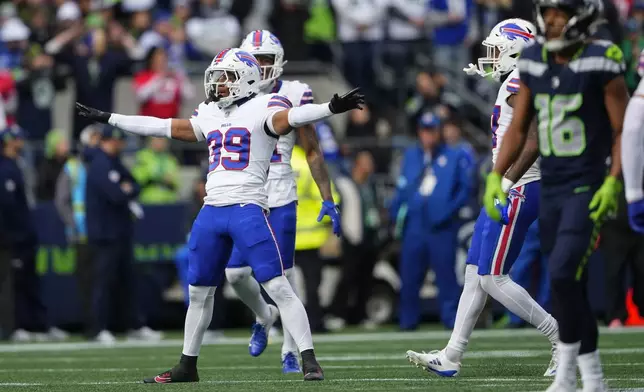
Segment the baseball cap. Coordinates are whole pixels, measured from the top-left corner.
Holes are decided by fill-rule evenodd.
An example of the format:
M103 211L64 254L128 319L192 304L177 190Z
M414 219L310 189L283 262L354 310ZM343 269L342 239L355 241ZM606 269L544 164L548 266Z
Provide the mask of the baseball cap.
M125 139L125 133L121 130L117 128L110 125L104 125L101 131L101 135L103 140L111 139L115 139L117 140L121 139Z
M431 129L438 128L440 125L440 120L438 116L433 113L429 112L425 113L419 118L418 123L418 127L422 129Z
M21 128L17 126L12 126L0 131L0 144L11 140L24 139L26 138L25 132Z

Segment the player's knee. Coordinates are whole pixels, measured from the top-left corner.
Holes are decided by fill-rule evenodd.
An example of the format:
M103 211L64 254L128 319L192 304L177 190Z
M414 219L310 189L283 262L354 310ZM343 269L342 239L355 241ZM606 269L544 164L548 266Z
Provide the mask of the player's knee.
M483 275L480 280L482 288L488 293L495 288L503 286L510 278L506 275Z
M213 297L215 292L216 287L210 286L197 286L189 285L189 292L190 306L194 306L203 307L207 301L208 297Z
M225 268L226 279L233 285L237 284L241 282L250 277L252 273L252 269L246 265L246 267L234 268Z
M262 285L266 292L277 305L288 302L289 301L296 297L292 287L291 286L285 276L279 276L263 283Z

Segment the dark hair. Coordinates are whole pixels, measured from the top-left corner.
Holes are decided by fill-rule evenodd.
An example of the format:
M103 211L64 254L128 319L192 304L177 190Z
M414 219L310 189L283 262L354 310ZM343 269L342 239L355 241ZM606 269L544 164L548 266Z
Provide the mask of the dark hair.
M148 70L150 69L152 64L152 60L157 52L160 51L166 52L165 48L161 46L155 46L151 48L150 48L147 53L145 59L145 69Z

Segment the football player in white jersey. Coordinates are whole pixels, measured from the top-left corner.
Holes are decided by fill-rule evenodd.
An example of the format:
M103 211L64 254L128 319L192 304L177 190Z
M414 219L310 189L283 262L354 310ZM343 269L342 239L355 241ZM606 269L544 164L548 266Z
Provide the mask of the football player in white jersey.
M538 163L532 164L538 154L536 128L518 162L505 174L504 185L509 192L509 198L506 209L499 206L504 218L502 224L493 220L482 209L475 225L471 245L466 262L465 282L459 303L454 328L447 346L443 350L427 353L407 352L407 358L413 363L443 377L455 377L459 372L463 355L474 327L489 294L508 309L536 327L549 339L552 345L552 358L544 376L554 376L556 369L556 347L558 340L558 326L556 320L533 299L525 289L510 279L508 272L519 254L529 228L538 216L540 192L540 175ZM477 74L483 77L491 76L498 81L502 81L491 119L493 161L495 160L504 134L512 118L513 102L519 88L517 58L524 47L534 42L535 27L529 22L519 19L508 19L497 24L483 43L487 50L487 56L479 59L478 66L471 64L464 71L470 75Z
M299 321L308 319L303 304L294 293L283 272L283 263L275 237L267 218L268 198L265 187L271 158L279 137L304 125L357 108L365 101L357 88L341 97L336 95L327 103L294 108L289 99L277 94L258 96L259 83L261 79L259 63L252 55L239 49L226 49L218 54L205 72L205 90L207 99L216 103L221 111L220 115L188 119L162 119L145 116L129 116L104 112L76 103L79 115L143 136L165 137L190 142L206 141L209 151L209 167L204 204L192 227L189 242L189 265L188 277L190 302L186 317L183 350L179 363L171 369L143 382L152 383L194 382L199 380L196 364L204 334L212 318L214 292L224 277L226 267L234 246L240 251L251 267L256 278L277 305L284 323L296 342L301 356L304 380L323 380L323 373L315 357L309 325Z
M629 102L625 115L621 144L622 148L621 152L625 189L625 194L628 205L628 212L630 225L633 230L639 233L644 233L644 116L644 79L642 79ZM644 50L640 55L638 71L641 77L644 77Z
M269 220L280 248L284 265L284 272L292 287L296 287L293 267L295 247L297 195L296 182L290 163L292 151L296 140L296 134L292 132L279 138L271 160L267 184L268 204L270 209ZM248 33L239 48L254 55L259 62L262 72L262 79L260 83L260 94L279 94L287 98L296 106L313 103L313 95L309 85L296 81L280 80L284 63L284 51L278 38L268 30L258 30ZM253 356L258 356L267 348L268 338L268 331L276 320L274 307L266 302L261 294L260 286L252 274L252 270L240 252L234 249L226 271L226 276L239 297L256 314L256 321L252 327L252 333L249 345L249 353ZM340 234L340 215L333 199L329 177L318 143L314 126L311 124L297 129L297 136L306 152L312 175L318 186L323 200L320 218L325 214L331 217L336 235ZM296 343L285 327L283 331L284 336L281 354L282 368L284 374L300 372ZM219 110L215 104L203 102L195 111L194 117L211 116Z

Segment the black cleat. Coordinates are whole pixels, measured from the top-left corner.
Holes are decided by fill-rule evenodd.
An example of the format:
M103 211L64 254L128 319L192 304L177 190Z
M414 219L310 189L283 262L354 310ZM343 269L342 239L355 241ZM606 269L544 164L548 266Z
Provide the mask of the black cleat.
M188 370L178 365L167 371L150 378L146 378L142 381L145 383L174 383L195 382L199 382L199 377L196 368L193 370Z
M321 367L317 362L318 361L312 360L314 361L307 361L307 363L303 363L302 367L304 375L304 381L320 381L324 380L324 375L323 371Z

